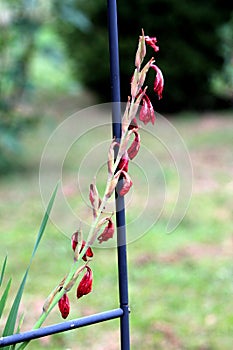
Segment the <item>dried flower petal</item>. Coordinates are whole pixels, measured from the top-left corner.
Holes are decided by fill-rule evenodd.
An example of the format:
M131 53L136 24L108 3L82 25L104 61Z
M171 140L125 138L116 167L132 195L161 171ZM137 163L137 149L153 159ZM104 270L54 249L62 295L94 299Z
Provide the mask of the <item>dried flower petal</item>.
M124 171L122 171L122 177L123 175L122 182L122 186L119 192L120 195L123 196L128 193L132 185L133 184L131 179L128 173Z
M129 159L133 160L131 159L135 158L140 148L140 135L136 129L134 130L133 130L135 137L132 143L128 149L127 151L129 158ZM122 169L125 170L127 169Z
M62 318L66 319L68 317L70 310L70 306L69 299L66 293L65 293L58 302L58 306L61 313Z
M126 172L128 171L129 157L127 152L125 152L125 153L120 160L119 165L118 163L118 168L116 169L121 170L125 170Z
M145 36L145 40L147 44L153 48L155 52L159 51L159 47L156 45L157 41L156 37L153 37Z
M160 99L162 98L162 94L164 85L164 80L163 75L161 71L156 65L152 64L151 67L152 69L156 71L157 74L156 75L154 83L154 93L155 91L158 95L159 100Z
M85 295L89 294L92 290L93 278L93 274L91 268L88 266L86 266L87 271L81 280L78 286L77 291L77 297L78 299Z
M114 225L111 218L108 219L108 224L105 228L101 235L97 238L99 241L99 243L103 243L101 242L106 241L109 239L113 237L114 233Z
M92 258L93 256L93 252L91 248L92 247L88 247L86 252L82 258L85 262L86 261ZM71 240L72 250L73 248L74 252L78 244L77 233L78 231L76 232L72 235ZM83 249L86 243L83 239L82 243L81 248L79 252L80 254Z
M155 121L155 115L153 107L151 102L148 96L145 94L143 98L143 104L141 108L139 116L139 120L141 120L145 125L149 122L151 122L153 125Z

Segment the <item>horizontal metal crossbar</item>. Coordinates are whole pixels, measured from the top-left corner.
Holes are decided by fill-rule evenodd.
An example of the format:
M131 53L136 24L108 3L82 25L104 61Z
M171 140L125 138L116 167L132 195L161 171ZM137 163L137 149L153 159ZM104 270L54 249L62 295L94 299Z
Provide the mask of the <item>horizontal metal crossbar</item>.
M115 309L99 313L68 321L56 324L38 329L33 330L0 338L0 348L5 346L23 342L28 341L50 335L75 329L94 324L113 319L123 316L124 311L120 308Z

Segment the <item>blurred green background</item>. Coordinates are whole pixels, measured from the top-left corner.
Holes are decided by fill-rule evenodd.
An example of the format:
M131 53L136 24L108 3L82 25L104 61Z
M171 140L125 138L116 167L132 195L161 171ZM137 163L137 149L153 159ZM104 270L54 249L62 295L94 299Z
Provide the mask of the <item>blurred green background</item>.
M141 239L129 245L129 263L132 349L231 350L233 321L232 216L232 154L233 36L233 7L230 2L213 0L205 1L168 0L164 1L138 0L127 2L119 0L119 38L121 71L122 101L127 100L138 36L143 27L147 35L158 37L160 52L155 56L158 66L164 71L165 83L164 99L159 102L154 101L155 109L167 117L182 136L188 147L194 170L194 185L191 204L186 216L175 232L170 235L166 235L166 224L175 196L177 187L170 161L163 152L159 156L162 162L169 192L165 209L158 223ZM0 255L2 260L7 252L9 256L8 274L12 275L15 289L27 264L44 209L41 202L38 181L40 159L45 145L54 128L69 115L85 107L110 100L106 2L102 0L95 1L61 0L48 1L30 0L1 0L0 5L0 200L1 238ZM66 270L72 258L69 240L51 223L43 240L42 245L32 269L23 302L22 311L26 311L23 329L31 328L39 314L45 298ZM93 293L78 302L72 300L71 318L118 307L116 284L116 253L114 249L96 249L93 267L95 276ZM118 320L33 342L28 348L35 349L91 349L112 350L119 349L118 330ZM73 190L74 172L73 159L69 160L63 180L67 183L71 203L78 201ZM61 321L56 310L48 320L48 324ZM141 206L139 196L134 207ZM109 116L102 116L107 123ZM128 215L135 215L132 210Z

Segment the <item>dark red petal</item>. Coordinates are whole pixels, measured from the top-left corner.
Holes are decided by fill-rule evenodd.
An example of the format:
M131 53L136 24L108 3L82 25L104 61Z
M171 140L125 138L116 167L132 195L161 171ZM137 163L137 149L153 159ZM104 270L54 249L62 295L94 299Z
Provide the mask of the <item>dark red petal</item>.
M78 299L85 295L89 294L92 290L93 276L92 271L89 266L86 266L87 271L81 280L78 286L77 291L77 297Z

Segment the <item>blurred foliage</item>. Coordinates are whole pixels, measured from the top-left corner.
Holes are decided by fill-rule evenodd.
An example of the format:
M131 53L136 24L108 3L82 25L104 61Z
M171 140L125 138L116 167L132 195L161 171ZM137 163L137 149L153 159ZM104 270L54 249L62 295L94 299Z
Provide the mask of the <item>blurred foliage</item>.
M35 35L41 25L41 13L38 9L38 3L34 3L27 1L22 1L11 0L9 1L2 1L0 7L0 28L1 32L0 43L0 59L1 63L0 68L0 137L0 172L4 173L18 163L17 158L20 151L20 133L31 124L31 120L25 112L21 113L17 110L19 103L23 98L26 91L30 88L29 71L30 64L35 48Z
M233 101L233 12L232 12L230 21L224 24L219 30L220 47L220 51L224 60L223 69L215 72L213 76L213 90L217 95L230 100Z
M11 0L9 1L1 1L0 6L0 29L1 33L0 40L0 174L2 174L22 166L20 156L22 153L21 136L23 132L33 125L39 120L38 116L41 111L35 111L30 105L34 96L40 89L48 91L56 90L56 93L67 90L71 80L68 61L65 55L65 49L52 27L52 20L51 3L40 0Z
M164 98L158 105L161 110L175 111L185 109L210 109L222 106L219 100L212 94L210 86L210 79L213 72L223 64L221 53L215 48L218 41L217 32L220 25L229 20L232 3L216 0L210 0L206 2L199 0L156 0L136 0L132 2L128 1L118 0L118 15L121 73L121 84L122 100L126 100L129 93L130 76L134 68L132 54L136 50L137 38L143 27L146 34L152 36L157 36L159 43L160 51L156 58L158 64L164 72L166 83ZM98 95L102 101L110 101L108 47L106 1L102 0L95 1L73 0L65 1L55 0L55 7L58 14L57 27L66 44L71 57L73 58L75 74L82 79L83 83Z

